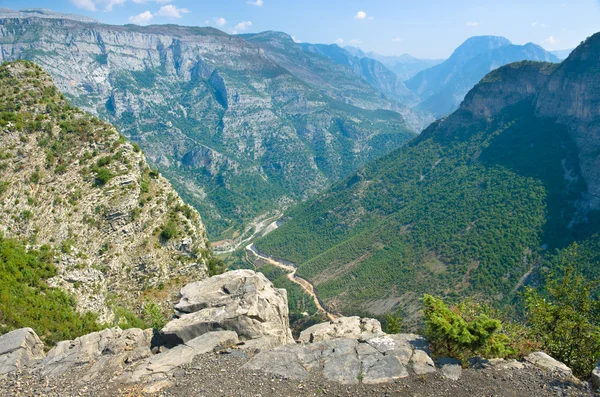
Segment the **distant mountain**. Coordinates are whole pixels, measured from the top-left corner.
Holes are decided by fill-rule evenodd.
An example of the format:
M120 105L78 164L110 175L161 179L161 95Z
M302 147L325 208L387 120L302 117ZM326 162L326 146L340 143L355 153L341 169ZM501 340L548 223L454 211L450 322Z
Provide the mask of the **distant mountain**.
M379 315L400 305L409 317L416 315L422 293L431 293L453 299L476 296L500 304L510 304L521 286L531 280L542 280L542 272L553 259L552 254L574 242L581 243L581 260L567 255L556 264L576 263L588 278L600 280L600 239L592 236L600 231L600 116L600 39L599 33L584 42L562 64L524 61L503 66L491 72L469 92L459 109L449 116L434 123L409 144L369 164L349 178L289 212L279 228L256 243L258 251L295 262L300 276L310 280L328 307L346 313L368 312ZM488 55L527 51L546 57L537 46L513 46L499 38L470 40L451 59L456 64L471 65L484 52L482 66L490 66Z
M0 8L0 19L7 18L31 18L35 17L51 19L68 19L81 22L90 23L98 23L100 22L92 18L74 14L69 14L56 12L51 10L35 8L29 9L17 10L19 11L6 8Z
M456 110L468 91L489 72L499 67L510 63L524 60L560 62L558 58L537 45L530 43L523 45L513 45L507 38L491 36L480 36L469 39L456 49L449 59L440 64L424 70L405 82L406 86L421 98L421 103L417 108L422 111L430 113L437 118L445 116Z
M339 65L343 65L351 70L353 74L362 78L372 86L385 94L389 97L394 99L405 105L410 105L414 104L417 98L404 84L399 77L382 63L369 57L357 57L335 44L330 45L302 43L300 45L304 51L322 56L327 58Z
M563 60L567 58L574 49L563 49L565 50L560 50L550 51L550 53L554 55L561 60Z
M261 217L309 197L368 162L399 147L414 136L399 111L409 111L406 107L381 92L343 67L323 57L306 53L286 36L269 33L255 36L251 41L210 28L161 25L142 27L133 25L119 26L82 22L68 18L47 17L43 14L15 13L0 19L0 61L22 58L35 61L50 73L60 90L78 106L116 125L123 134L140 144L152 166L158 167L184 198L201 212L209 234L212 240L249 237Z
M395 73L403 81L408 80L419 72L443 62L445 60L437 59L421 59L413 57L409 54L405 54L398 56L386 56L371 52L366 53L359 48L350 46L343 47L351 54L360 58L370 58L380 62Z

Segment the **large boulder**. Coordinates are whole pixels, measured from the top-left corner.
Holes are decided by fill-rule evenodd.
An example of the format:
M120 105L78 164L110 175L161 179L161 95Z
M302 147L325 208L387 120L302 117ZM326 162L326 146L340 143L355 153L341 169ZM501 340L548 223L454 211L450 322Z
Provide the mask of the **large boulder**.
M44 347L43 343L32 328L21 328L0 336L0 376L23 369L24 367L32 364L44 358Z
M185 343L207 332L227 330L236 332L240 340L245 342L247 347L268 348L294 342L289 326L287 292L283 289L276 289L264 275L250 270L236 270L201 281L186 285L181 291L181 299L175 307L175 319L170 322L161 330L165 344L176 345Z
M46 357L39 365L43 376L59 376L71 369L85 366L89 369L81 380L86 381L95 377L102 373L109 373L122 372L134 363L151 356L151 343L153 336L152 330L131 329L123 330L117 327L85 335L70 341L62 341L49 351Z
M428 344L422 337L411 334L389 335L378 333L376 337L366 338L367 332L347 333L343 332L342 335L355 335L351 338L346 337L325 339L317 342L281 346L258 354L245 364L246 369L271 373L287 378L300 380L308 377L310 372L317 372L330 381L346 384L355 384L361 382L367 384L379 384L414 375L421 375L436 372L434 363L429 355ZM320 324L324 326L316 329L325 329L327 324ZM317 335L332 335L331 333Z
M553 358L547 354L543 352L533 352L525 357L524 359L531 364L539 368L561 376L572 377L572 370L568 366L561 362Z
M377 320L369 318L361 318L357 316L351 317L343 317L324 323L314 325L301 332L299 340L304 343L311 343L324 341L341 338L359 339L364 340L383 335L380 322Z
M165 376L183 365L191 363L195 357L199 355L209 353L213 351L218 347L228 347L235 346L238 342L238 338L236 333L232 331L218 331L206 333L181 345L179 345L165 352L152 356L138 365L133 373L124 374L121 380L132 382L137 382Z

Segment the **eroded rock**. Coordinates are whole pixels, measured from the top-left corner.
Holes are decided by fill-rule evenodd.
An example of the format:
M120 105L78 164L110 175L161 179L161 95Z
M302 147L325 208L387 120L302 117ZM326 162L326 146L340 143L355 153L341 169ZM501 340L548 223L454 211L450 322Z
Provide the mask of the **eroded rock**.
M43 343L32 328L21 328L0 336L0 376L23 369L24 367L32 364L44 358L44 347Z
M172 345L185 343L207 332L225 330L235 331L240 339L248 347L267 348L294 342L289 327L287 296L286 290L274 288L271 282L261 273L257 273L251 270L236 270L198 282L188 284L182 289L180 302L175 306L175 319L168 323L161 331L166 342Z
M348 338L366 340L384 334L381 328L381 324L378 320L367 318L361 318L357 316L351 317L342 317L332 321L314 325L301 332L299 340L305 343L309 343L318 342L340 338Z
M349 324L380 324L375 320L367 321L351 318L351 321L341 320L339 328L330 323L326 323L313 327L311 333L305 333L305 339L310 337L324 339L317 342L281 346L269 351L262 352L254 357L245 365L246 369L262 371L293 379L304 379L312 372L319 372L328 380L344 384L355 384L361 382L367 384L376 384L389 382L406 377L411 373L420 375L436 371L433 361L430 357L426 341L421 336L410 334L387 335L380 331L380 327L372 327L366 332L354 326L345 327ZM342 337L334 338L336 334L353 336L352 338ZM373 336L366 340L367 335Z
M233 346L238 343L238 337L236 333L232 331L220 331L206 333L181 345L179 345L165 352L152 356L138 366L133 373L124 375L121 380L127 380L131 382L138 382L149 378L153 376L170 373L182 366L191 362L196 356L214 351L218 347L224 347Z
M82 336L71 341L62 341L49 351L45 359L39 363L40 371L43 376L60 376L72 368L80 367L86 365L89 369L81 381L86 381L95 377L104 372L110 373L121 372L133 364L151 356L151 342L153 335L152 330L131 329L123 330L117 327Z
M535 352L526 356L524 360L532 364L541 369L549 371L553 373L557 373L563 376L572 377L572 370L567 366L563 363L553 358L547 354L543 352Z

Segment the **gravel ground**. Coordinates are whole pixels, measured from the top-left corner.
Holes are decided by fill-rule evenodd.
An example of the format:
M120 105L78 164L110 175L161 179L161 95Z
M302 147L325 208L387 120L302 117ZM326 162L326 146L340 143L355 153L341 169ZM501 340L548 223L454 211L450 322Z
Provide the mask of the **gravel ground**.
M37 396L58 397L81 396L99 397L155 395L165 397L232 397L237 396L268 397L331 396L337 397L348 396L409 396L414 397L423 396L480 396L484 397L559 396L594 396L587 382L576 382L551 376L533 367L517 370L473 369L463 370L462 377L457 381L443 379L439 373L422 377L412 376L386 385L362 385L346 386L332 383L314 376L303 381L291 380L257 372L244 370L240 368L246 360L242 357L209 354L199 357L191 364L177 371L173 376L149 385L124 385L110 380L116 374L100 374L94 379L83 384L80 380L85 372L85 368L65 374L62 378L49 380L25 374L0 381L0 396ZM156 393L150 393L153 386L169 385Z

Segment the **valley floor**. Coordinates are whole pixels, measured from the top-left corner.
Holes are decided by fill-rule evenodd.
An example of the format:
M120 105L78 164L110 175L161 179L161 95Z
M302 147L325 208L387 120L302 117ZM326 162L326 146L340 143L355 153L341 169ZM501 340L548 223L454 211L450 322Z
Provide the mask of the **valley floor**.
M70 372L58 379L45 379L23 375L8 378L0 383L0 396L39 396L52 397L87 396L102 397L125 396L130 397L152 395L168 397L259 396L263 397L304 396L438 396L493 396L497 397L532 396L594 396L587 383L576 384L530 367L518 370L472 369L463 370L461 378L457 381L448 380L437 374L420 377L413 376L383 385L359 385L347 386L329 382L314 375L303 381L286 379L240 368L247 360L242 352L231 355L208 354L197 357L193 363L175 372L174 376L150 385L125 385L110 381L112 374L101 374L89 381L81 382L82 376L86 375L86 368ZM161 390L150 390L153 386L168 385Z

